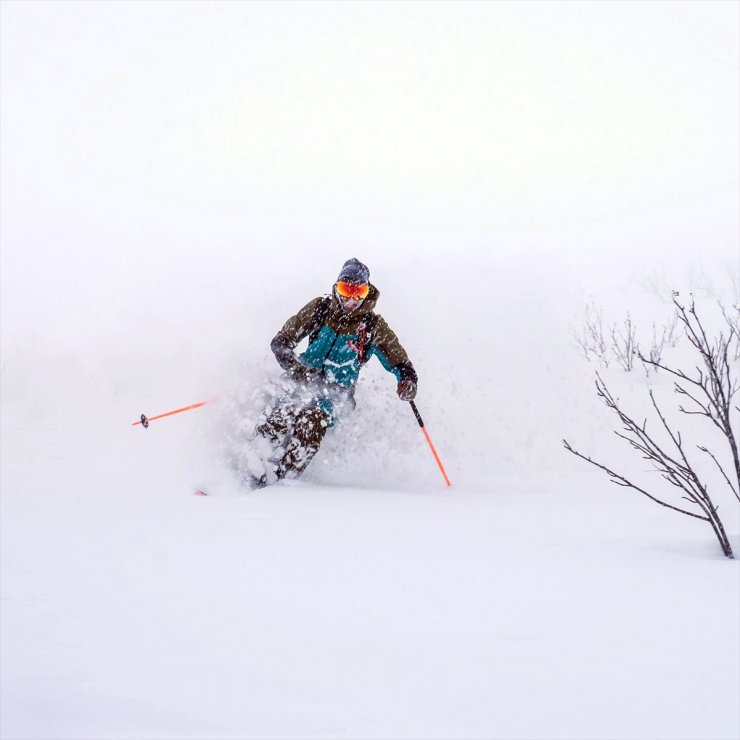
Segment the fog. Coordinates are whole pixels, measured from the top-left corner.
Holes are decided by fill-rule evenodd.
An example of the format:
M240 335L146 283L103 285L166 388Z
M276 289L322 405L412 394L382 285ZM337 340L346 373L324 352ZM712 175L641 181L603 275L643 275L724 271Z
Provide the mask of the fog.
M730 290L738 267L738 6L708 3L227 3L5 2L2 6L2 317L3 398L34 400L48 409L71 401L81 405L126 392L151 407L190 401L236 379L247 365L258 375L274 369L267 344L284 320L313 296L328 291L344 259L360 257L383 294L379 309L401 335L429 388L451 382L445 366L479 344L496 350L495 373L502 384L519 377L510 342L525 339L533 357L560 362L571 350L570 334L588 297L610 303L617 317L650 285L684 289L711 284L715 293Z

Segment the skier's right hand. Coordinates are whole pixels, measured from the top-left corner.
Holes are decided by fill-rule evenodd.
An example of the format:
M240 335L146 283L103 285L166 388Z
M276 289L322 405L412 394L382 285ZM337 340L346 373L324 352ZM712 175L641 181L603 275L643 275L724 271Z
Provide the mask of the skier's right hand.
M299 383L308 383L317 378L320 373L320 371L314 368L311 368L296 360L294 364L289 367L286 374L292 380Z
M273 339L271 343L271 348L275 356L278 363L283 370L289 370L297 361L294 351L294 345L291 341L279 332Z

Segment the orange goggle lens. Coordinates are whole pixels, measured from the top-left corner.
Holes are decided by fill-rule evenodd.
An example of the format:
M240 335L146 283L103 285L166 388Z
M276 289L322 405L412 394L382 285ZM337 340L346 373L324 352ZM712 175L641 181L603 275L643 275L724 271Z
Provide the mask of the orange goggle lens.
M358 284L345 281L339 281L336 285L337 291L339 295L345 298L351 298L360 300L366 298L369 292L369 284Z

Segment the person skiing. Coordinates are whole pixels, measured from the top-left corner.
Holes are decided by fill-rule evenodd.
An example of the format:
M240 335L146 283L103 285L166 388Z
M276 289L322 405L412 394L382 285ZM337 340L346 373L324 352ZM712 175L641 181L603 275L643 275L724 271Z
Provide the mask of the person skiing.
M369 268L354 257L345 262L329 295L315 298L288 319L270 344L278 363L292 383L291 391L264 414L256 429L256 435L269 443L265 472L260 477L254 476L253 485L262 487L283 478L300 476L317 453L328 428L334 426L340 418L355 408L354 392L361 368L375 355L386 370L396 376L398 397L404 401L414 400L417 390L417 374L398 338L383 318L374 312L380 292L369 280ZM307 349L297 357L293 349L306 337L310 340Z

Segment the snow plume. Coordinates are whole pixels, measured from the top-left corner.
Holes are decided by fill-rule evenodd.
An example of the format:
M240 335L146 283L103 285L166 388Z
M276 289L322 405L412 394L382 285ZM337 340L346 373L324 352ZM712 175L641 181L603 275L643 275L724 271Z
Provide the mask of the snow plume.
M359 380L356 394L357 408L350 416L340 422L335 429L330 429L321 450L309 471L310 479L335 485L347 484L360 488L389 489L408 489L420 486L428 487L433 480L432 459L426 466L425 451L421 447L421 434L408 404L400 401L395 395L395 381L383 371L372 373L368 370L367 374Z
M408 404L400 402L394 394L395 384L382 370L382 377L370 372L361 379L356 390L357 409L353 412L339 415L336 424L328 429L320 450L303 477L305 480L330 485L348 484L358 487L381 488L407 488L427 484L433 461L421 444L421 434ZM221 469L219 475L245 481L262 473L269 457L278 458L283 450L270 445L255 431L281 400L297 392L295 385L278 374L275 369L243 368L239 382L224 394L211 421L208 436L217 454ZM418 477L420 470L427 474Z

